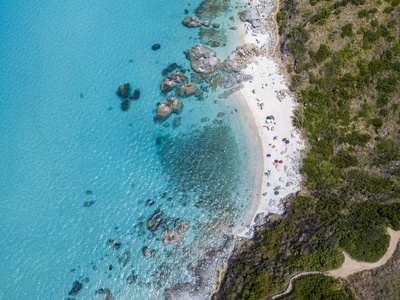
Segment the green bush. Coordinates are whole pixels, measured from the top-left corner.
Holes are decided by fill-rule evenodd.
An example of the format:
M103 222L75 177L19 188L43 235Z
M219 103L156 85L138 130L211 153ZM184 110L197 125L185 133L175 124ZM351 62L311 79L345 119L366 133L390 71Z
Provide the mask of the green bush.
M342 168L346 168L352 166L356 166L358 165L358 161L357 158L351 155L344 150L340 150L337 155L333 158L333 161L337 167Z
M378 80L377 87L376 85L377 90L378 90L385 93L393 92L397 90L399 86L398 79L396 75L393 74L388 77L383 79Z
M379 129L383 126L384 122L382 118L375 118L371 120L371 124L377 129Z
M342 31L340 35L343 39L346 35L348 37L352 37L353 35L353 24L351 23L349 23L345 25L341 28Z
M341 140L343 142L353 145L364 146L371 140L371 136L368 134L360 134L362 133L352 132L354 133L344 135Z
M313 57L313 59L319 63L320 63L327 59L330 55L331 54L329 49L327 45L325 44L321 44L318 51L317 52Z
M322 25L321 23L327 19L328 19L331 14L331 9L329 8L324 8L311 18L310 22L313 24L318 23Z

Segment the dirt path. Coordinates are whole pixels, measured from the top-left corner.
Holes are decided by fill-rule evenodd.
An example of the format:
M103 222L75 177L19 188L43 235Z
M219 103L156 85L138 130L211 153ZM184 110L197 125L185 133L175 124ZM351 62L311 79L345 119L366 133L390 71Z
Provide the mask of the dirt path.
M400 238L400 231L395 231L389 228L387 229L388 233L391 237L389 246L387 251L383 257L379 261L375 263L369 263L357 261L351 258L348 254L344 252L345 260L342 266L338 269L327 272L326 274L330 276L337 277L345 278L352 274L362 271L376 268L381 266L385 264L392 256L395 250Z
M293 284L295 280L305 276L314 275L324 275L331 276L337 278L346 278L350 275L361 271L373 269L381 266L385 264L392 256L400 239L400 231L395 231L388 227L387 231L391 238L389 246L387 251L383 257L379 261L375 263L369 263L357 261L353 259L345 252L343 252L345 256L345 261L339 269L333 270L326 272L311 271L305 272L301 272L296 274L291 277L288 284L286 288L283 292L270 297L265 299L277 299L290 293L293 289Z

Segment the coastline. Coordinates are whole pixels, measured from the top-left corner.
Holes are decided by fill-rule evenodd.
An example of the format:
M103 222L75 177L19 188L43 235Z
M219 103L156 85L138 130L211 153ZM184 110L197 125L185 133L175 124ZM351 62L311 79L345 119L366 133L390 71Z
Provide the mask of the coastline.
M248 121L250 131L258 133L259 145L262 149L258 159L261 163L257 169L255 192L256 198L253 202L246 226L234 232L235 236L248 238L252 236L252 230L255 226L263 224L268 215L275 214L283 215L285 208L285 202L288 197L300 190L301 178L299 171L301 156L300 152L304 147L300 132L292 124L293 111L296 105L294 98L289 93L285 78L281 71L276 51L279 43L277 39L276 23L270 20L277 10L279 0L265 8L270 11L260 11L261 4L257 1L250 4L249 8L257 12L265 30L257 32L252 29L250 24L245 22L238 30L240 45L251 43L258 46L262 50L262 54L252 63L247 66L243 73L253 75L253 80L244 82L242 89L234 93L235 99L249 110L249 117L253 119ZM273 120L266 122L267 116L274 116ZM289 141L288 145L283 141L284 137ZM278 163L273 164L277 159Z

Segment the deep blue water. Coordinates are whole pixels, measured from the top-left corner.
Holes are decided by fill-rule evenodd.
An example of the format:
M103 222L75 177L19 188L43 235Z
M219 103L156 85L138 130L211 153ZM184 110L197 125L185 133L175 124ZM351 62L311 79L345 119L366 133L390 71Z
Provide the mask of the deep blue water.
M66 299L74 281L79 280L84 286L75 299L94 299L98 288L109 288L116 299L156 299L162 296L164 289L180 281L193 279L186 271L186 264L201 257L205 250L222 242L222 235L245 221L251 202L253 155L247 144L248 136L241 111L232 99L220 100L210 91L202 102L193 97L182 100L184 108L181 114L181 124L177 129L172 126L175 115L162 124L155 124L153 120L157 103L166 97L160 94L161 71L174 61L189 70L189 63L182 52L199 42L197 29L188 29L181 25L185 8L191 16L200 1L113 1L27 1L3 1L0 5L0 89L1 93L0 126L0 253L2 264L0 271L0 299ZM120 110L120 100L115 93L119 84L126 82L141 90L141 99L132 102L127 113ZM182 243L164 246L160 237L163 230L172 228L182 220L189 220L190 226ZM165 218L161 229L153 233L146 229L146 222L157 208L165 212ZM235 46L235 35L227 29L228 45L216 50L222 60ZM141 252L144 245L155 250L155 257L147 260ZM217 20L226 28L234 24L227 18L235 12L231 11ZM132 270L138 277L130 286L125 282ZM118 251L106 242L110 239L122 242ZM153 52L151 45L161 43L161 49ZM147 199L153 200L155 205L146 206ZM84 208L84 201L95 203ZM226 114L220 118L216 117L220 111Z

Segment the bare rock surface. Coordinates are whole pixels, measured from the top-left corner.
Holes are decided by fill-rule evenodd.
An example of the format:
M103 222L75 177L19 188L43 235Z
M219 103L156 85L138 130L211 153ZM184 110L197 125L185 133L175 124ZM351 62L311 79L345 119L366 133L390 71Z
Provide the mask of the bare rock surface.
M245 44L245 45L237 47L225 60L222 65L222 70L226 72L231 73L239 72L248 66L247 65L253 62L255 57L261 56L261 51L256 45L249 43Z
M202 73L207 74L214 72L218 68L220 64L220 60L216 56L216 52L202 45L194 45L189 51L189 57L191 62L191 66L194 71L198 73Z
M165 77L160 86L162 93L166 94L167 93L172 90L177 86L180 84L183 84L187 82L187 77L181 72L177 72Z

